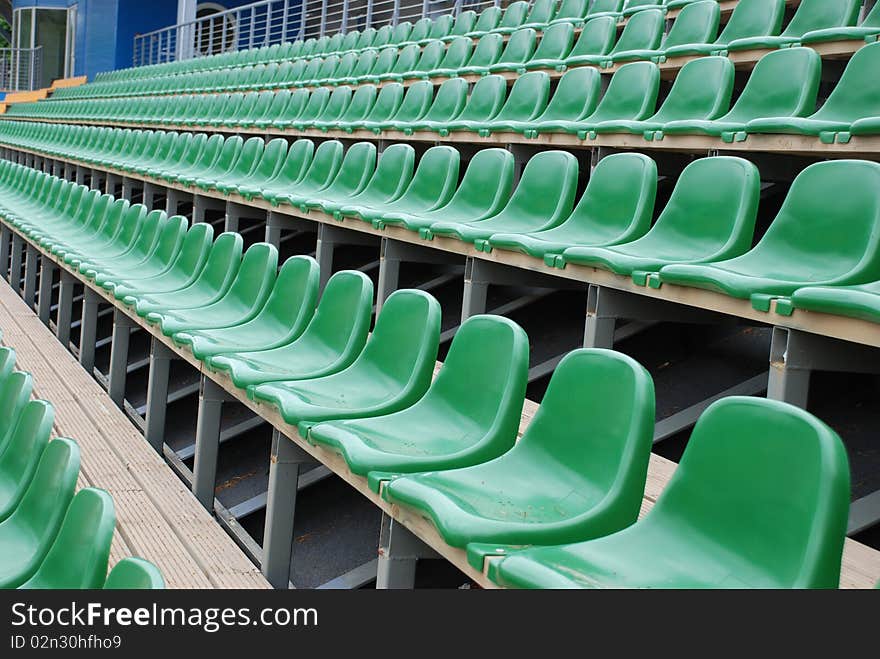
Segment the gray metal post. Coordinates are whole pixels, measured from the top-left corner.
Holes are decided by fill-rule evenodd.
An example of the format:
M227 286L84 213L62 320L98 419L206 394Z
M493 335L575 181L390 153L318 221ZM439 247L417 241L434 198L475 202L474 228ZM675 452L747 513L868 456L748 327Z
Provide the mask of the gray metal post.
M113 173L107 172L105 178L105 193L115 196L116 190L117 185L121 184L121 177L118 175Z
M336 245L371 245L376 240L371 236L327 224L322 223L318 225L316 252L316 259L320 267L320 291L324 288L332 273L333 267L333 256Z
M465 264L464 289L461 316L462 323L473 315L485 313L489 282L477 276L479 265L477 260L471 257L468 257Z
M420 558L435 558L437 554L410 531L387 515L383 514L382 518L379 544L376 589L410 589L414 588L417 563Z
M131 329L136 324L121 309L114 309L108 392L110 397L119 407L123 406L127 376L129 345Z
M74 289L76 282L75 278L67 272L62 270L61 275L56 323L56 336L65 348L69 347L72 316L72 312Z
M123 199L131 200L133 196L133 193L136 181L129 177L122 177L122 189L121 194Z
M273 211L268 211L267 216L264 241L278 248L280 247L281 237L281 223L277 214Z
M8 280L18 295L20 291L22 260L22 253L24 246L22 238L14 233L12 237L11 258L11 262Z
M161 455L163 451L165 423L167 406L170 364L175 357L174 353L154 336L151 340L151 345L146 406L146 414L144 435L148 443Z
M152 210L154 206L156 194L158 190L158 185L148 182L144 182L143 187L143 197L142 202L148 210Z
M328 0L321 0L320 20L319 33L319 37L323 37L325 35L326 25L326 18L327 4Z
M226 205L224 225L224 231L229 232L238 232L239 230L240 219L242 215L242 210L239 205L233 202L227 201Z
M600 304L599 299L605 289L595 285L590 285L588 290L584 342L584 347L591 348L603 348L612 349L614 344L614 335L617 317L614 313L604 314Z
M89 374L93 373L95 358L96 334L98 311L101 297L86 285L84 291L80 329L79 352L79 362Z
M190 195L189 193L171 188L166 189L166 212L169 216L178 215L180 204L185 202Z
M35 300L38 262L39 256L37 251L29 242L26 247L25 269L24 282L24 290L23 297L25 302L29 308L33 308Z
M54 273L58 270L58 266L47 259L41 259L40 277L38 303L38 316L43 323L48 326L50 320L51 310L52 292Z
M4 224L0 228L0 277L8 280L9 276L9 263L10 251L12 240L12 232Z
M76 164L75 167L75 183L79 185L85 185L86 170L82 165Z
M218 384L202 375L200 381L200 389L195 443L194 472L192 491L201 504L209 511L213 511L214 490L216 479L217 462L220 442L220 433L222 406L230 397Z
M273 431L263 545L263 558L261 568L263 575L276 588L288 588L290 581L291 562L293 554L294 521L299 480L302 465L315 461L292 441L276 430Z

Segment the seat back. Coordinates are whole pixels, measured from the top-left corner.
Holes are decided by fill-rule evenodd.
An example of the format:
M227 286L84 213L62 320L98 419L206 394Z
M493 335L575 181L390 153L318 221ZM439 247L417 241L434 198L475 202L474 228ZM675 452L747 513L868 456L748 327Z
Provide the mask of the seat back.
M425 210L442 206L447 203L455 191L458 181L458 176L460 161L460 155L457 149L446 145L440 145L429 148L420 159L414 175L401 198L401 202Z
M371 45L372 47L377 48L388 45L392 36L393 26L389 25L385 25L379 28Z
M398 110L405 94L405 89L401 83L390 83L381 87L377 96L376 101L366 121L371 122L380 122L389 120Z
M504 49L498 58L498 62L503 63L523 63L530 59L535 51L537 40L537 32L532 28L524 28L514 31L510 36Z
M362 351L369 333L372 314L373 286L372 281L362 272L351 270L342 270L332 275L325 286L314 315L299 340L306 342L316 341L341 356L340 369L350 365Z
M0 460L10 442L17 422L29 400L32 390L32 378L29 373L19 372L9 372L0 379ZM0 353L0 360L11 355L14 364L15 352L9 348L1 348Z
M561 0L558 10L554 16L554 20L569 19L579 19L584 17L590 4L588 0Z
M750 587L837 588L849 508L850 478L845 448L836 433L806 411L778 401L748 397L728 397L712 404L699 418L676 471L644 522L656 525L672 524L707 547L717 547L723 555L736 558L736 569L715 575L719 586Z
M57 536L37 572L22 588L27 589L94 589L102 587L106 578L110 551L116 520L113 499L106 491L94 488L84 488L73 497Z
M764 117L802 117L813 113L816 107L822 65L821 56L811 48L796 47L772 51L758 61L732 110L721 120L745 123L753 119Z
M514 158L508 150L499 148L490 148L478 151L472 158L458 187L444 209L455 209L456 213L466 217L486 217L496 214L506 205L512 190L514 178Z
M645 118L654 112L659 91L660 73L658 66L649 62L632 62L621 67L614 74L601 100L593 113L585 120L591 123L617 119L626 119L637 120Z
M495 33L489 33L480 37L467 63L466 67L487 67L499 61L499 59L504 48L504 38L501 34Z
M332 198L344 198L360 192L373 175L377 162L377 148L372 142L358 142L351 146L346 152L336 176L331 184L322 191L322 196Z
M54 420L54 409L47 401L33 400L22 406L18 418L9 420L15 423L11 434L0 455L0 473L4 476L7 483L15 483L15 488L11 491L4 492L4 496L0 503L0 520L6 519L20 503L33 477L42 454L49 440Z
M314 315L318 294L320 270L318 264L312 257L303 255L288 258L282 265L266 302L264 312L266 317L285 330L287 339L293 339L300 336Z
M546 108L550 90L550 77L545 71L532 71L521 75L517 78L504 105L492 121L528 121L534 119Z
M876 84L876 73L880 64L880 42L867 45L853 54L837 85L831 93L823 106L812 117L816 119L845 120L854 120L867 117L880 116L880 90Z
M181 248L178 252L172 267L176 271L188 275L197 276L205 265L212 248L214 231L212 224L201 222L193 225L186 233Z
M663 11L658 9L647 9L633 15L626 24L614 48L610 52L611 56L616 53L637 50L655 50L660 46L665 30L665 15Z
M524 0L518 0L512 3L505 9L501 19L497 27L506 29L518 27L524 23L529 13L529 3ZM546 0L536 0L535 6L546 4ZM552 6L553 0L550 1Z
M409 37L413 27L411 21L402 21L396 25L390 38L390 43L395 44L399 44L406 41Z
M328 140L320 144L317 148L305 174L302 179L302 183L310 188L317 189L325 186L333 180L339 170L343 160L343 146L338 140Z
M472 39L465 37L457 37L450 42L442 55L441 61L435 66L428 68L416 67L416 71L430 71L433 69L457 69L465 66L471 58L474 48L474 44Z
M372 84L365 84L357 87L352 96L351 101L344 114L340 117L339 122L343 123L361 121L367 118L376 101L378 90L376 86Z
M502 16L502 11L500 8L492 6L485 9L480 13L473 27L473 32L487 32L497 27L501 20Z
M617 13L622 12L624 0L594 0L587 14L588 17L593 14L606 13Z
M218 236L213 245L209 254L204 268L201 272L198 279L199 284L203 285L214 291L225 291L236 275L240 266L243 249L243 240L239 233L226 232Z
M714 0L701 0L684 6L675 20L663 42L664 48L689 44L709 43L715 40L718 34L721 14L720 5Z
M450 36L462 36L474 30L476 25L477 15L475 11L471 10L467 10L460 13L456 18L452 28L449 33Z
M488 75L479 79L474 86L470 97L461 114L457 117L457 121L465 120L470 121L484 122L492 119L499 111L504 104L507 88L507 81L500 75Z
M650 120L664 123L682 119L694 119L709 120L714 119L728 111L732 95L735 73L734 66L729 58L715 56L694 59L686 63L679 72L667 97L659 110Z
M518 184L505 208L492 219L506 226L515 227L517 231L527 232L551 227L559 224L571 214L577 189L579 170L577 159L571 154L561 151L543 151L530 158L523 170Z
M862 0L802 0L795 13L782 35L788 37L799 37L810 31L822 29L856 25Z
M277 138L268 142L258 163L251 175L262 181L268 180L275 176L284 163L287 153L287 141L283 138Z
M442 83L437 91L430 108L423 118L424 121L434 121L441 122L448 121L458 116L467 103L468 82L461 78L450 78Z
M316 120L322 115L330 99L331 90L325 87L321 87L313 90L309 96L308 101L302 111L294 120L298 123L305 123Z
M358 38L353 49L359 51L372 46L377 32L376 28L369 27L360 31Z
M415 161L415 150L409 144L397 143L386 148L379 157L378 163L372 176L361 194L384 202L395 199L405 190L412 178Z
M574 42L574 25L568 21L551 25L544 30L542 38L530 59L535 61L548 59L551 60L556 60L564 58L570 51Z
M454 24L455 19L452 14L445 14L434 18L430 32L426 38L431 39L440 39L450 34Z
M433 22L431 18L422 18L414 24L411 31L408 36L409 41L420 41L426 38L429 34L433 25Z
M260 242L252 245L248 248L243 257L235 279L229 288L227 298L235 301L250 308L261 307L270 293L275 282L278 270L278 252L276 247L268 243Z
M727 24L715 42L723 45L739 39L760 36L770 36L779 35L785 13L786 0L740 0L734 9Z
M426 80L422 80L414 83L407 88L403 100L395 113L390 119L400 122L412 122L421 118L428 111L433 99L433 83Z
M336 121L345 113L351 101L352 95L352 88L348 86L339 86L334 89L330 95L327 103L320 115L315 119L319 121Z

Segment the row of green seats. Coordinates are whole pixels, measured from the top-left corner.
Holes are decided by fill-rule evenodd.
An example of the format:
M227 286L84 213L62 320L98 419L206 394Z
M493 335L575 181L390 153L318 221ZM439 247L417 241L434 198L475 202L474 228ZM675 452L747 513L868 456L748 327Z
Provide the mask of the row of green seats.
M466 37L469 41L490 34L500 36L508 35L519 28L543 29L562 24L579 26L592 15L613 16L622 7L622 0L599 0L591 4L588 0L538 0L532 5L523 0L518 0L503 10L497 7L488 7L477 17L473 11L465 11L455 18L450 15L421 19L414 24L404 21L393 27L389 25L379 29L369 28L361 32L354 32L287 44L281 44L194 60L139 68L99 75L94 83L73 91L64 91L59 97L97 95L99 89L119 89L111 83L145 81L169 76L288 61L303 63L312 59L354 56L376 51L390 46L395 48L422 47Z
M436 40L423 47L419 44L338 55L249 65L238 69L204 72L79 87L66 94L56 95L55 99L184 94L217 91L246 91L422 79L505 72L521 72L542 67L563 70L568 67L588 65L604 67L635 60L663 61L671 56L706 54L724 55L743 49L787 47L849 36L860 39L875 39L880 32L880 9L874 9L861 28L853 27L861 0L806 0L784 32L779 34L786 0L744 0L738 5L723 33L719 37L720 8L716 0L702 0L685 5L665 36L665 12L648 8L633 15L617 40L617 21L611 16L594 18L585 24L576 43L574 23L563 21L548 25L539 43L536 29L522 26L506 38L499 32L488 32L474 45L473 38L462 36L447 42Z
M504 586L826 587L837 587L849 504L849 472L844 448L837 435L808 413L785 404L760 399L731 398L715 403L700 419L676 474L648 517L638 522L653 434L654 394L651 377L635 360L609 350L577 350L567 356L555 370L542 403L523 438L516 442L528 373L529 338L515 322L496 316L474 316L462 324L436 377L432 380L440 333L440 308L428 293L401 289L387 299L367 339L373 290L364 274L346 270L333 275L317 305L317 264L309 257L293 257L275 274L277 254L257 243L240 259L241 237L225 233L211 244L210 225L193 225L179 240L208 246L201 272L220 272L211 264L218 252L233 281L213 304L179 279L169 291L169 280L194 275L204 293L212 287L198 270L172 260L162 273L144 278L144 265L159 258L114 256L111 247L126 248L128 241L114 238L128 224L137 224L159 244L174 219L14 165L0 170L0 189L17 219L2 218L30 239L66 259L75 253L112 278L115 295L126 288L138 314L142 300L152 309L146 315L213 370L229 371L251 398L276 407L307 441L339 451L350 469L389 502L411 507L432 519L445 542L467 550L469 561L479 570L490 557L489 577ZM300 282L296 291L279 291L284 276ZM223 312L241 304L253 306L245 317ZM337 340L326 344L317 326ZM536 489L517 486L524 481L541 484Z
M32 378L29 373L14 370L16 358L13 348L0 348L0 506L0 588L47 589L123 589L164 587L160 572L151 563L138 558L125 558L107 575L108 562L115 523L113 499L105 490L85 488L74 494L80 465L79 447L72 440L63 438L50 439L55 410L47 401L31 400Z
M641 154L618 154L600 160L581 199L575 204L579 168L574 155L550 150L531 157L513 189L513 156L504 149L486 149L475 153L459 182L460 154L448 145L428 149L417 163L411 145L393 144L378 159L375 145L362 141L345 150L340 142L299 140L288 147L286 140L253 138L163 134L150 145L135 140L135 151L113 149L120 140L77 145L75 155L85 163L154 177L200 191L213 191L295 207L301 212L320 211L336 219L350 218L370 223L376 230L398 225L429 241L440 235L472 243L479 251L515 250L543 260L550 267L564 268L570 263L602 268L657 288L665 282L702 287L751 301L756 310L768 311L773 300L784 311L792 294L807 287L832 286L844 296L843 286L859 285L858 306L824 304L833 313L880 320L880 299L874 294L880 275L875 233L878 225L878 164L862 161L822 162L799 174L782 208L761 241L752 248L761 176L753 164L735 157L698 158L683 171L665 208L651 227L656 191L656 164Z
M89 113L85 109L67 108L78 120L219 129L252 128L291 131L370 131L378 135L390 130L412 134L431 130L443 137L455 132L472 132L480 136L511 131L533 139L548 133L573 133L583 140L621 133L640 135L647 141L660 141L671 135L709 135L725 143L743 142L755 134L794 134L817 137L822 143L847 143L854 137L880 134L880 90L872 79L880 64L880 42L857 51L823 105L816 111L822 61L815 51L801 47L778 50L765 55L757 64L736 101L731 104L735 69L729 59L717 56L700 57L684 65L660 107L656 108L661 74L656 64L641 62L627 64L614 74L603 95L598 71L586 67L565 72L551 96L549 76L540 70L521 75L509 90L502 76L490 75L480 79L468 96L468 85L461 79L451 79L436 89L427 81L405 88L398 84L329 90L184 97L180 99L146 99L139 103L105 101ZM22 146L69 148L76 153L82 144L114 140L109 153L138 153L157 136L148 132L1 122L0 138Z

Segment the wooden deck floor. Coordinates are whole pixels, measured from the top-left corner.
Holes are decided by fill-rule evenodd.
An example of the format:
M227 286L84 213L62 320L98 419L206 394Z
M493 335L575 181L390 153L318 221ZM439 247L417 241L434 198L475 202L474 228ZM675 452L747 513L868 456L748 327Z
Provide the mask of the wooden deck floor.
M116 506L117 524L111 554L111 566L125 556L139 556L154 562L161 570L169 588L269 588L268 584L257 569L198 502L97 383L79 364L6 282L0 283L0 326L3 332L3 344L16 349L18 369L31 372L34 378L34 396L50 401L56 409L54 434L77 440L83 454L79 485L105 488L113 497Z

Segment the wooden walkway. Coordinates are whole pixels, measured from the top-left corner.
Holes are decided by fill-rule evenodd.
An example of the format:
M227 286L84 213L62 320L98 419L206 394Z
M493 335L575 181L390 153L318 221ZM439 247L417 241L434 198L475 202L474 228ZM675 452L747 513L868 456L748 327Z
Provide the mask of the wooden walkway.
M31 372L34 378L34 396L50 401L56 410L54 434L75 439L81 448L82 462L79 485L105 488L113 497L116 506L117 524L111 554L111 566L125 556L139 556L154 562L161 570L169 588L269 588L268 583L232 540L203 508L97 383L79 364L6 282L0 283L0 326L3 332L3 344L16 349L18 369Z

